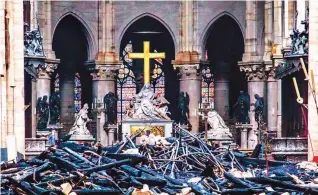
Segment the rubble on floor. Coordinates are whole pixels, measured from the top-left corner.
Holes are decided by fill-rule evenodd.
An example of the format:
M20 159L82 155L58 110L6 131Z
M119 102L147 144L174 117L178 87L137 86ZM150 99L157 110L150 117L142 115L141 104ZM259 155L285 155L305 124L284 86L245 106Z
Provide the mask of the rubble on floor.
M308 162L297 164L281 161L267 161L263 159L251 158L245 154L238 151L221 148L214 148L206 143L199 135L196 136L180 128L177 131L178 136L163 140L158 138L156 143L150 145L143 139L143 145L136 147L134 141L138 134L131 137L126 137L126 140L111 147L103 147L99 145L93 147L64 142L50 148L37 157L30 160L22 160L18 162L1 162L1 194L26 194L30 195L47 194L65 195L100 194L123 194L127 195L174 194L182 195L191 194L207 195L212 194L312 194L318 194L318 177L317 164Z

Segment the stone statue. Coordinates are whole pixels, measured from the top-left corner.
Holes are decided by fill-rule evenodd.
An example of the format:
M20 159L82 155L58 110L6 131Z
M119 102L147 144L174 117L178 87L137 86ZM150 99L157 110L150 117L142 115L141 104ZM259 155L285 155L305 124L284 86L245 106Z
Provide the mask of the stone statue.
M90 135L90 133L86 126L88 122L92 121L90 120L88 116L88 110L89 108L87 103L85 103L82 109L77 113L75 121L69 133L69 134L82 135Z
M301 24L305 25L305 28L301 33L295 26L292 33L290 36L292 43L292 54L295 55L299 55L308 54L309 44L308 46L309 26L309 22L308 17L306 20L302 21L301 20ZM307 10L308 12L309 14L309 10ZM297 13L296 16L297 18Z
M36 29L37 30L28 31L24 33L24 54L30 56L44 56L43 48L42 43L43 38L42 37L40 34L40 31Z
M188 93L180 92L178 102L179 117L178 122L183 125L184 124L188 124L188 116L189 110L188 105L189 107L189 97Z
M213 139L219 139L230 138L234 137L232 135L221 116L214 110L208 112L208 117L207 121L211 128L208 132L209 137Z
M60 116L60 97L58 92L54 92L50 97L50 124L57 124L59 122Z
M50 116L49 105L48 101L48 97L47 96L43 96L43 98L38 98L36 109L37 117L38 118L37 127L38 130L45 130L47 127Z
M116 122L116 104L118 100L114 93L113 92L109 92L109 93L105 95L104 100L104 108L106 109L105 118L106 116L105 120L107 124L115 124Z
M238 122L246 124L249 124L250 122L249 116L250 106L250 96L248 94L241 90L237 102L233 107L236 108L235 115L236 118Z
M161 120L159 119L172 120L166 115L171 113L167 111L169 110L167 106L169 103L163 96L159 96L153 92L153 89L152 89L150 84L148 83L143 86L143 87L140 92L136 95L134 103L133 112L132 116L130 117L126 115L127 119L153 120Z
M263 122L264 115L263 117L264 111L264 101L262 97L261 97L257 94L254 95L254 96L256 100L255 105L254 103L255 109L255 121L259 123L259 122Z

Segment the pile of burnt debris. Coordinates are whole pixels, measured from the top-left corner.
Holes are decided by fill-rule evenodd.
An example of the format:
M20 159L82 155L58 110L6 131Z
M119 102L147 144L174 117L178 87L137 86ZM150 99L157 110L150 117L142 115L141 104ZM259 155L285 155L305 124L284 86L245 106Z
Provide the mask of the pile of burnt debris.
M252 158L239 151L219 148L214 148L206 143L199 135L195 136L184 130L179 129L176 137L168 138L160 144L152 145L146 144L136 147L134 141L139 134L129 137L123 141L111 147L104 147L97 145L93 147L64 142L50 148L35 158L28 160L22 160L18 162L1 162L1 194L26 194L30 195L49 194L74 195L91 194L177 194L181 195L190 194L206 195L213 194L318 194L318 169L317 164L308 162L297 164L280 161L269 161L258 158Z

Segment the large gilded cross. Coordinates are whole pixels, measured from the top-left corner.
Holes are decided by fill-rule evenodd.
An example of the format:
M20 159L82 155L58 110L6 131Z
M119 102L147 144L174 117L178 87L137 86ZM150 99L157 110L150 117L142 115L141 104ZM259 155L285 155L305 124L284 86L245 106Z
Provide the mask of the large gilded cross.
M149 83L150 83L150 59L156 59L160 58L163 59L165 58L165 54L164 52L158 53L150 53L150 42L148 41L144 41L143 44L143 49L144 49L143 53L130 53L128 54L128 58L133 59L144 59L144 84Z

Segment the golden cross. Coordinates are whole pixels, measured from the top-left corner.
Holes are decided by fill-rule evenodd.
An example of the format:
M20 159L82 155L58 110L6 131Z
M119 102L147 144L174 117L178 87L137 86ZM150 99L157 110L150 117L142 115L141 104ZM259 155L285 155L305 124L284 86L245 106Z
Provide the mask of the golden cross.
M144 41L143 44L143 53L130 53L128 54L128 58L133 59L144 59L144 84L149 83L150 83L150 59L156 59L160 58L163 59L165 58L165 54L164 52L160 53L150 53L150 42L148 41Z

